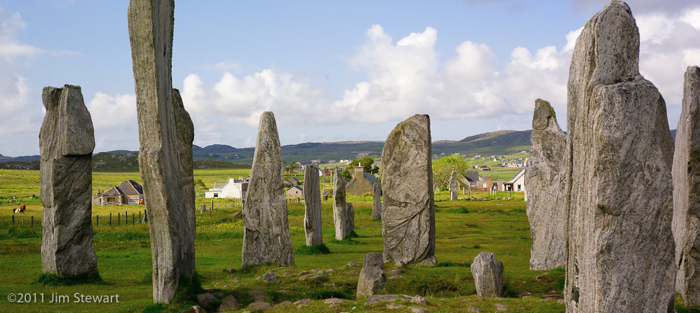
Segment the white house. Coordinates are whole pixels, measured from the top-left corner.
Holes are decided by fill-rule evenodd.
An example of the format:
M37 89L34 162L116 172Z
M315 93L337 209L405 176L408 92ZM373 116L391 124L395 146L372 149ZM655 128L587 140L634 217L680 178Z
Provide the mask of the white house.
M205 193L205 198L226 198L230 199L234 198L239 199L245 199L247 194L248 186L249 182L241 180L235 180L232 178L227 179L229 180L221 184L216 186Z
M524 176L526 168L527 167L523 167L513 178L512 180L508 182L506 188L513 188L509 190L520 192L524 192L525 197L524 200L527 201L527 193L524 180Z

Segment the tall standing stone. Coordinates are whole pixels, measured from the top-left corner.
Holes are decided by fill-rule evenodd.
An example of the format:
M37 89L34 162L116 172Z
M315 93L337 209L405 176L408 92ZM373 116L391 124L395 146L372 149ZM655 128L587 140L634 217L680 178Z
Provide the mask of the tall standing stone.
M449 182L450 200L456 200L458 199L459 187L459 183L457 178L457 174L455 169L453 169L453 170L450 177Z
M675 271L674 258L674 244L671 229L673 211L671 173L673 154L673 141L668 125L664 100L653 84L642 77L638 71L639 51L639 34L635 21L627 4L619 1L609 4L588 22L577 40L573 54L568 86L568 131L566 156L566 193L568 238L566 286L564 291L568 312L673 312Z
M321 204L319 169L318 164L314 162L306 167L304 178L304 200L305 208L304 225L306 237L306 246L316 246L323 245L322 231Z
M676 290L680 292L686 305L700 306L700 180L700 68L696 66L687 67L685 76L683 104L675 140L675 150L673 164L673 201L674 205L673 226L673 232L676 245L676 258L675 263L678 267Z
M436 264L435 251L435 217L432 164L432 152L430 128L430 120L428 115L416 115L398 124L387 138L382 154L383 173L381 184L384 201L382 217L382 230L384 241L384 262L402 262L406 264L419 263L425 265L432 265Z
M178 93L173 93L171 71L174 0L131 0L128 10L129 33L136 91L140 146L139 163L149 221L153 262L153 297L155 303L171 303L181 281L190 282L194 274L194 241L195 229L193 195L193 188L188 187L192 175L191 150L192 131L189 116L185 116ZM190 151L185 151L189 141Z
M46 113L40 132L40 146L41 162L40 166L41 202L44 207L42 219L43 233L41 251L43 272L67 277L80 275L91 276L98 275L96 256L93 245L93 231L91 222L92 206L91 200L92 186L92 153L95 146L93 125L90 114L85 105L80 86L65 85L64 88L44 87L42 97Z
M242 267L253 265L277 263L282 266L289 266L294 265L293 249L289 230L288 215L283 180L283 162L281 156L281 150L275 118L272 112L266 111L261 116L256 145L248 189L248 193L244 208L244 222L245 226L242 255Z
M333 212L336 234L335 236L336 240L344 240L348 234L354 231L354 210L352 204L346 202L346 182L340 170L336 169L334 174L333 183Z
M497 260L496 259L494 254L490 252L481 252L474 260L470 268L475 282L475 287L478 296L493 297L498 297L502 296L504 292L503 277L503 272L504 268L503 263Z
M381 253L376 253L372 252L366 254L361 272L360 273L357 286L356 297L371 296L376 294L385 288L386 280L387 279L383 271L384 267L383 257Z
M381 199L382 194L381 187L381 183L374 183L373 186L373 200L372 215L371 219L374 220L381 220L381 210L382 212L381 204L382 206Z
M527 211L532 241L530 263L530 270L546 270L558 267L563 267L566 263L565 251L566 247L565 233L566 210L564 192L565 177L564 156L566 149L566 136L558 124L554 110L547 101L536 99L535 104L531 138L532 146L525 170L524 179L528 189Z

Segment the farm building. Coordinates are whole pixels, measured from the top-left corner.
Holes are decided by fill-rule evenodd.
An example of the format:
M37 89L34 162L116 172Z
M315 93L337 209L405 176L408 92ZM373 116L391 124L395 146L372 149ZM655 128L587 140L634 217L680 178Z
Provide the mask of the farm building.
M233 178L229 178L227 181L222 184L216 186L205 193L205 198L214 198L241 199L245 199L247 192L249 181L239 180L234 180Z
M361 195L365 193L372 193L374 183L379 183L378 179L372 175L364 173L364 167L360 166L356 166L353 170L353 178L348 184L346 188L346 193L349 195Z
M110 189L103 193L99 193L93 197L92 201L93 205L121 205L125 204L132 205L144 204L144 193L141 185L132 180L127 180L119 185Z
M297 186L293 186L288 190L286 192L287 197L292 198L299 198L303 197L303 190L301 187Z

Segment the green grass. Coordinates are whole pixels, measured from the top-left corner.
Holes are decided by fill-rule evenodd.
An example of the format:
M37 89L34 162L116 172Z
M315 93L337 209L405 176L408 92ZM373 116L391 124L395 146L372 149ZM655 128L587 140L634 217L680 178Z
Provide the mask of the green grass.
M386 304L363 306L363 299L354 299L360 268L346 266L351 261L361 264L367 252L383 252L381 221L371 221L371 198L349 197L355 208L355 236L336 242L332 214L332 199L322 202L322 221L324 244L331 254L314 253L305 245L303 203L288 203L288 218L292 242L295 249L295 266L262 265L241 269L241 253L244 227L242 217L233 218L240 208L228 206L223 201L215 202L215 211L197 215L197 235L195 241L197 280L192 284L184 284L176 300L170 305L154 305L152 301L152 268L149 224L132 224L131 215L143 210L143 206L93 207L94 242L101 282L89 281L78 284L45 284L36 282L41 275L41 207L30 207L26 213L15 215L15 225L9 225L10 209L0 212L0 243L0 271L3 275L0 287L0 312L11 311L33 312L48 311L81 312L187 312L194 303L194 296L201 288L234 295L244 310L255 298L247 292L260 289L268 301L278 302L305 299L318 299L298 311L305 312L355 311L359 312L386 311ZM436 193L436 256L438 263L435 267L407 266L399 279L388 279L385 293L394 294L420 295L428 299L430 312L447 312L464 311L470 304L479 307L485 312L495 311L495 303L502 303L510 308L507 312L564 312L564 306L554 301L542 301L543 297L553 295L560 298L566 273L561 268L545 271L529 271L530 233L522 195L513 194L513 200L501 200L510 196L507 192L494 195L471 193L474 197L483 199L447 201L448 192ZM474 283L470 268L472 260L482 251L493 252L504 265L505 296L502 300L476 297ZM50 295L54 293L72 295L76 293L103 295L120 294L120 303L87 304L69 303L58 304L38 303L23 305L7 303L7 294L20 292ZM243 175L237 170L205 170L194 172L208 186L216 178ZM95 184L110 185L126 177L138 177L138 173L95 173ZM332 276L325 275L317 279L300 280L300 271L329 270ZM258 278L269 272L277 273L281 283L266 283ZM342 298L348 301L331 309L321 299ZM266 312L297 312L296 305L274 307ZM10 186L2 184L0 192L15 189L26 189L31 197L31 186ZM116 214L122 215L128 209L128 225L123 219L117 227ZM31 178L12 180L22 183L39 174L31 171L21 171ZM533 298L514 298L517 294L526 291L532 292ZM699 312L678 305L678 312ZM105 221L110 212L113 216L112 227ZM394 264L387 263L384 271L394 270ZM197 204L211 202L198 197ZM34 228L27 222L34 215ZM19 217L25 217L25 225L21 226ZM9 175L8 171L0 171L0 175ZM235 274L228 273L230 268L236 269ZM99 213L100 225L95 223Z

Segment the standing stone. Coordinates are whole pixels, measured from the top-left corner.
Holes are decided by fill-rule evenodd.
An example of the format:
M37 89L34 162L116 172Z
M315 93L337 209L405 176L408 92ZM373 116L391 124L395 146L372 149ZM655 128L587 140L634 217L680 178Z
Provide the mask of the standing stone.
M98 276L96 256L93 245L93 231L91 222L92 208L91 198L92 188L92 154L95 145L93 125L90 114L85 105L80 86L65 85L64 88L45 87L42 94L43 102L46 112L40 132L40 148L41 160L40 169L41 191L41 202L44 207L42 219L43 233L41 251L43 272L67 277L81 275Z
M382 154L383 174L381 185L384 201L382 217L382 230L384 241L384 261L408 264L417 263L425 265L432 265L436 264L435 251L435 217L432 164L432 152L430 128L430 120L428 115L416 115L398 124L387 138Z
M381 203L381 198L382 194L381 187L381 183L374 183L373 186L373 200L372 215L371 219L374 220L381 220L381 210L382 212Z
M245 226L242 255L242 268L252 265L276 263L282 266L289 266L294 265L293 249L289 230L288 215L283 180L283 165L276 121L272 112L267 111L261 115L259 128L246 201L244 205L244 222Z
M453 169L453 170L450 177L449 182L450 200L457 200L458 198L459 187L459 183L457 179L457 174L455 169Z
M333 181L333 213L336 232L335 236L336 240L343 240L350 232L354 231L354 209L351 203L346 203L346 182L340 170L336 169Z
M383 257L381 253L368 253L365 257L362 269L358 280L357 297L367 296L371 296L376 294L380 291L384 289L386 282L386 276L384 273Z
M319 167L317 163L313 163L307 166L306 166L304 178L304 188L305 208L304 225L306 237L306 246L316 246L323 245L322 230L321 205L321 201L319 171Z
M674 205L673 226L673 232L676 245L676 263L678 267L676 290L680 292L685 304L689 306L700 306L700 181L700 68L696 66L687 67L685 76L683 104L676 135L672 177L673 177L673 201Z
M185 115L178 92L173 93L171 70L174 4L172 0L131 0L128 10L129 33L136 91L140 146L139 163L149 220L153 261L153 297L155 303L171 303L181 281L190 281L194 275L194 244L195 226L193 201L193 188L188 187L192 174L191 156L187 157L191 152L185 150L189 142L190 151L193 135L189 117Z
M639 53L639 34L635 21L627 4L617 1L609 4L586 24L576 43L569 74L565 201L567 206L567 266L565 296L568 312L673 312L675 271L674 258L674 245L671 228L673 210L671 172L674 146L667 120L665 102L655 86L641 76L638 69Z
M503 286L503 264L495 258L494 254L490 252L481 252L474 260L471 266L471 272L475 281L476 290L478 296L491 297L498 297L502 296L504 291Z
M564 195L565 174L564 161L564 155L566 148L566 136L558 124L554 110L547 101L536 99L533 119L531 139L532 145L525 169L525 181L529 195L527 202L527 211L532 241L530 263L530 270L547 270L557 267L563 267L566 263L565 251L566 247L565 233L566 209Z

